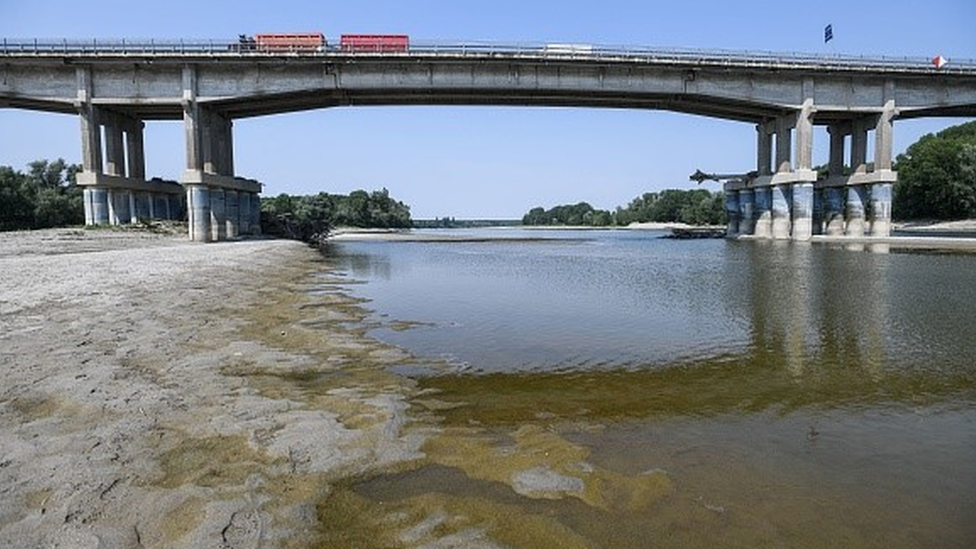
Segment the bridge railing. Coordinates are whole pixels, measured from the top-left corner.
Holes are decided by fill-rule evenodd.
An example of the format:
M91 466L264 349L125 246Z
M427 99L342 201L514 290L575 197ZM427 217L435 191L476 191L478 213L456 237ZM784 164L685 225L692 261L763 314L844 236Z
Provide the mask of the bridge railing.
M3 39L0 43L0 55L73 56L171 56L175 55L198 56L318 56L325 57L354 55L367 57L414 56L491 58L501 57L634 62L709 65L852 70L957 72L976 72L976 60L952 59L948 65L940 69L933 66L929 57L911 57L863 56L859 55L679 48L657 48L637 46L613 46L570 43L528 43L508 44L489 42L412 41L405 52L343 51L331 42L316 50L310 50L307 45L297 46L292 50L285 48L266 49L235 40L208 40L102 39L80 40L56 39Z

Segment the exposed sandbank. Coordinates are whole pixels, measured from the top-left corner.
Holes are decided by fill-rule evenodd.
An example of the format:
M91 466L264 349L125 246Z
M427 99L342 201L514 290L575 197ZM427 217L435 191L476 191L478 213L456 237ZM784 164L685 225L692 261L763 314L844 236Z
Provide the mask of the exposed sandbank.
M58 230L0 234L0 434L0 547L107 547L114 548L306 546L317 538L316 507L336 479L416 459L423 439L418 428L406 426L404 401L412 390L408 381L381 373L383 366L405 359L401 353L361 337L362 312L352 298L340 292L316 297L328 306L320 315L300 310L310 274L320 256L297 242L267 240L196 245L179 236L107 231ZM342 366L347 377L339 384L328 376ZM373 379L362 383L357 368Z

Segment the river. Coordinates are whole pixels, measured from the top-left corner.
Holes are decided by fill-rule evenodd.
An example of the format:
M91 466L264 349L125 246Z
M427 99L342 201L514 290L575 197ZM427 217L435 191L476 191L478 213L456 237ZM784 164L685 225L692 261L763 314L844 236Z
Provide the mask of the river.
M335 243L325 252L332 266L349 281L346 287L372 311L369 335L422 359L390 369L419 385L412 413L436 427L424 448L427 459L404 470L351 483L344 490L381 524L391 516L412 516L421 522L397 539L405 545L456 538L463 547L974 547L976 532L976 255L888 249L883 253L823 244L664 239L654 231L561 231L496 229L436 232L437 241Z

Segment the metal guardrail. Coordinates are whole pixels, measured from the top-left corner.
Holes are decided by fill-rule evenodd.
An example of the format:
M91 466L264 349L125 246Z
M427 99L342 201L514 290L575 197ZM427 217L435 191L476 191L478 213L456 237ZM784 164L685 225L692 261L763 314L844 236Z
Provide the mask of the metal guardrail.
M718 49L656 48L636 46L608 46L584 44L556 44L536 43L506 44L486 42L451 42L421 41L411 42L407 51L395 52L346 51L331 43L317 49L299 46L291 50L279 48L268 49L243 44L237 40L97 40L4 39L0 43L0 56L95 56L173 56L272 57L284 55L308 57L364 56L369 57L434 57L495 58L499 57L618 62L642 62L650 64L665 64L674 63L706 66L765 67L829 70L867 70L891 72L976 74L976 59L951 59L948 65L937 69L928 58L912 57L863 56L844 54L785 53L764 51L743 51Z

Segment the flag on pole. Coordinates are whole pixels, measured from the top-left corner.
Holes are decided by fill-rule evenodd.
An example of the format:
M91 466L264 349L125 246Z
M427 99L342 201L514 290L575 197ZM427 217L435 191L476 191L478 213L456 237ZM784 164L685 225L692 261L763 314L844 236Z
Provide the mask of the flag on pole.
M833 39L832 24L827 24L824 30L824 43L826 43Z
M941 69L944 65L948 63L948 60L940 55L938 55L931 60L931 62L937 69Z

